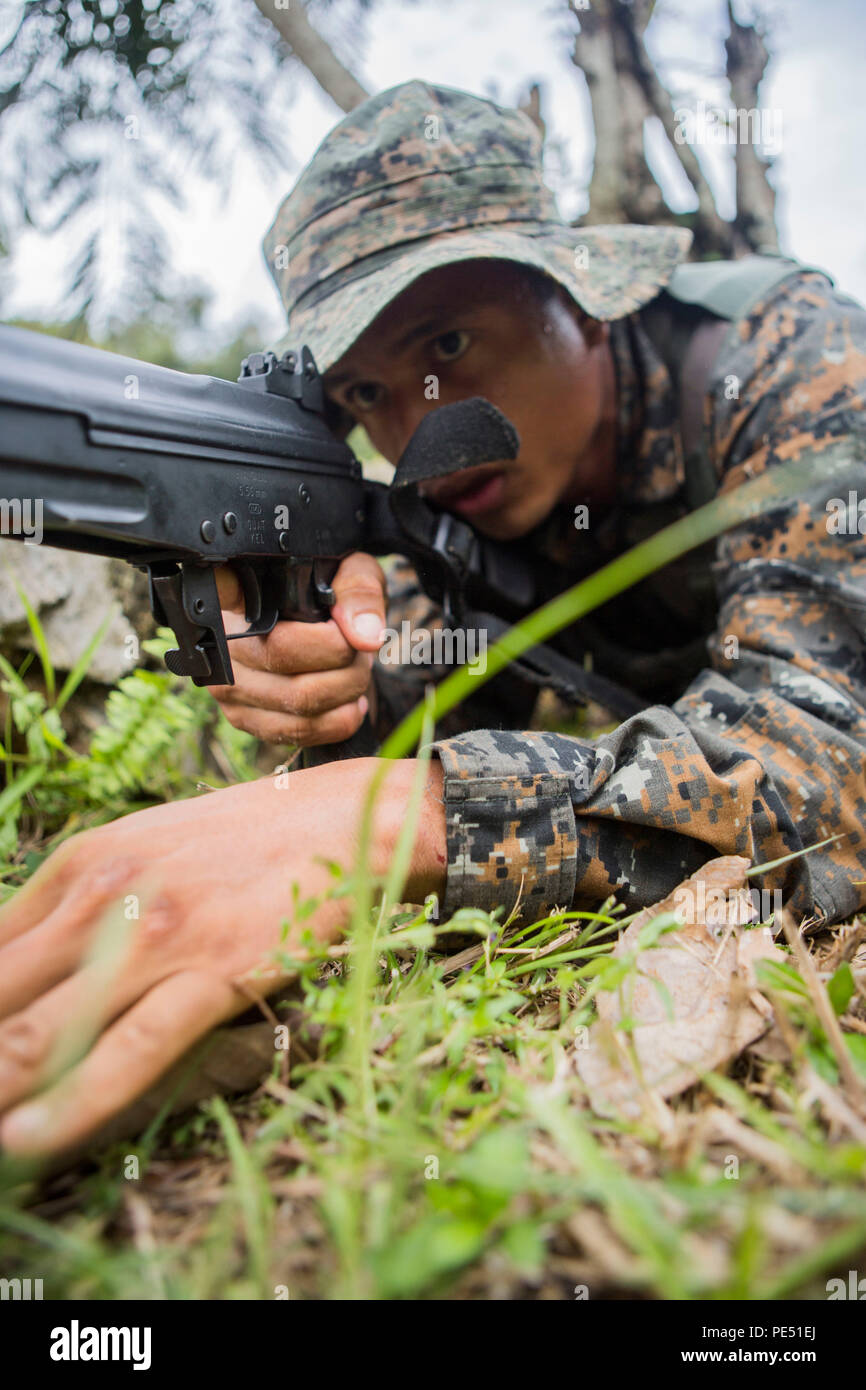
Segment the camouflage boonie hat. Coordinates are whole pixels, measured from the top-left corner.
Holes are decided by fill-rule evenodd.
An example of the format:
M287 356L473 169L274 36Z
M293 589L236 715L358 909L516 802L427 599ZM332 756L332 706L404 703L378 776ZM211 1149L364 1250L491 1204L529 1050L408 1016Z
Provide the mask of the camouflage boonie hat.
M686 229L632 225L571 227L563 222L542 176L540 134L527 114L457 90L414 80L378 94L356 108L328 134L280 207L262 243L265 257L289 316L289 330L276 348L309 344L321 372L329 369L395 297L427 271L457 261L491 257L527 264L555 278L593 319L613 320L635 311L657 295L687 252L692 236Z

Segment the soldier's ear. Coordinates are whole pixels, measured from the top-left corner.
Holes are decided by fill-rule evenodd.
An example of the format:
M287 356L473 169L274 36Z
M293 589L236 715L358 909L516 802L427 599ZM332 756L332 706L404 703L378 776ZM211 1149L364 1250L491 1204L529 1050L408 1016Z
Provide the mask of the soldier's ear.
M609 337L609 324L592 318L580 307L569 293L562 286L558 286L560 301L568 310L578 324L588 349L591 350L603 344Z
M610 328L608 323L593 319L586 315L582 315L580 325L587 348L591 350L604 344L608 340Z

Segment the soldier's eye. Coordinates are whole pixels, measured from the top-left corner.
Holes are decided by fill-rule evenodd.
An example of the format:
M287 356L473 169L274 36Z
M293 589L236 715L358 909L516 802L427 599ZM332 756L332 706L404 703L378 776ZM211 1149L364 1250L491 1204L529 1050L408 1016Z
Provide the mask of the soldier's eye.
M351 387L346 394L347 401L350 406L361 411L368 411L374 409L381 401L383 388L375 382L361 382Z
M433 348L434 354L440 361L447 362L453 361L463 355L470 343L470 334L464 330L451 330L438 336L433 342Z

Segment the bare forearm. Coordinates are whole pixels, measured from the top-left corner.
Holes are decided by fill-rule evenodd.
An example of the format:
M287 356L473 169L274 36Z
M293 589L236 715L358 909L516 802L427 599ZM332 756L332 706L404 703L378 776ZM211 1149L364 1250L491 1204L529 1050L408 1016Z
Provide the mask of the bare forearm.
M407 879L403 892L406 901L421 903L432 892L444 897L447 863L445 813L443 798L443 773L440 761L434 758L429 764ZM297 773L298 790L306 794L312 793L318 806L332 806L335 819L347 816L343 824L356 851L360 833L360 818L364 814L367 788L374 773L383 766L376 757L331 763ZM376 876L388 872L400 832L405 824L417 763L416 759L398 759L390 763L374 808L374 832L372 839L371 869Z

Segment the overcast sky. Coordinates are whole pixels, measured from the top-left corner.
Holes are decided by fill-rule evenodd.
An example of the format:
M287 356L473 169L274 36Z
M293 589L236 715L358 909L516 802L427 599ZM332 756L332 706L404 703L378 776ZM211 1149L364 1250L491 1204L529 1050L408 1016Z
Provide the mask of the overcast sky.
M784 251L830 271L841 288L866 302L866 195L864 191L864 54L866 50L866 3L862 0L788 0L774 8L765 4L774 58L762 90L762 104L781 120L781 141L773 176L778 192L778 221ZM592 156L592 134L585 83L568 58L568 20L561 0L382 0L365 23L363 48L341 54L371 92L414 78L463 88L511 105L534 79L544 83L548 132L548 174L566 218L582 212ZM201 182L190 178L188 207L170 220L177 268L211 285L216 294L211 326L220 339L243 319L258 319L268 342L284 331L280 306L260 254L260 242L278 203L325 134L342 115L306 73L286 78L286 115L294 164L274 179L240 165L224 200ZM648 45L669 88L727 109L730 103L723 79L724 0L661 0L648 33ZM6 313L62 317L60 270L41 237L28 233L18 244ZM704 148L723 213L731 211L732 178L725 151ZM678 210L692 206L681 179L666 175L664 189ZM339 5L326 23L339 33ZM736 13L747 17L750 9L740 0Z

